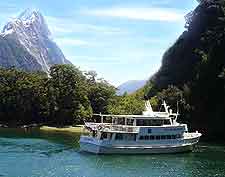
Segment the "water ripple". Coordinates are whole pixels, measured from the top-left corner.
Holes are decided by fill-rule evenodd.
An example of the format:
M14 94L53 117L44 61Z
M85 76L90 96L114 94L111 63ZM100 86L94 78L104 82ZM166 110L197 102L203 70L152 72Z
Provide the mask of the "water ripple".
M206 144L200 144L193 153L158 155L96 155L84 153L79 153L76 139L79 139L79 135L71 135L73 136L53 134L40 133L32 134L24 136L12 136L13 132L10 137L0 136L0 176L12 177L16 177L20 176L25 177L160 177L187 177L225 177L225 147Z

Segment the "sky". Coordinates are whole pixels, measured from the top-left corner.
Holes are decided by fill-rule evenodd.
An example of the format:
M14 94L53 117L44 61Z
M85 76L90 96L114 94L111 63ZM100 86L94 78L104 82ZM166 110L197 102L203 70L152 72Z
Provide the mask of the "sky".
M147 79L158 70L161 64L161 60L164 52L172 45L184 30L185 21L184 16L198 5L197 0L62 0L0 0L0 24L1 30L8 21L17 16L28 8L32 9L39 10L45 18L51 33L53 39L62 50L67 59L83 71L93 70L98 73L98 77L103 78L113 85L117 86L126 81L131 80L140 80Z

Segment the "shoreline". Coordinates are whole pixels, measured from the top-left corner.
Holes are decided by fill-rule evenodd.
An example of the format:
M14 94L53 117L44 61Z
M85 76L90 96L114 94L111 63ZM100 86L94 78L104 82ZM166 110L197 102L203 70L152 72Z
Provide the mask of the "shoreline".
M6 130L9 129L19 129L27 131L28 130L37 129L41 131L50 132L62 132L67 133L65 132L70 133L82 133L83 127L83 125L69 126L61 127L51 126L40 124L20 125L22 126L11 126L3 124L0 124L0 129Z
M83 128L83 125L76 125L78 126L74 126L62 127L63 128L59 127L61 128L57 127L46 126L42 126L39 128L41 131L56 132L62 132L77 133L81 133Z
M50 126L41 124L34 124L19 126L9 126L4 124L0 124L0 129L3 130L18 129L22 130L27 131L34 129L37 129L44 132L48 132L67 133L77 133L81 134L83 131L83 127L84 125L69 126L61 127ZM220 140L211 138L212 137L210 137L205 136L201 138L201 142L204 143L222 144L224 145L225 144L223 140L221 142L221 138Z

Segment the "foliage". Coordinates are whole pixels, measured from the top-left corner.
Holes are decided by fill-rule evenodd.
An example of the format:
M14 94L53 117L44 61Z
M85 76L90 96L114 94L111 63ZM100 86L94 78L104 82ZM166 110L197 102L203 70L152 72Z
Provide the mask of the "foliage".
M179 38L172 47L169 48L164 55L162 65L160 69L150 81L151 85L149 87L150 89L145 93L154 105L158 105L159 100L168 98L167 101L174 105L176 99L180 100L182 116L182 120L190 123L192 129L198 129L205 135L210 138L215 139L215 137L225 137L225 121L224 117L225 111L224 107L225 105L225 79L224 81L225 55L224 47L225 45L225 0L212 0L210 1L201 1L197 8L186 16L186 30Z
M12 68L8 70L6 69L0 69L0 121L6 121L10 123L24 123L31 122L29 123L38 122L36 123L42 122L46 114L46 96L45 98L46 90L45 86L46 82L46 78L44 75L40 75L36 73L28 73L16 70ZM29 115L29 117L26 116Z
M144 111L144 100L141 99L133 95L127 95L123 96L119 96L115 99L113 101L108 107L108 109L109 113L114 114L142 114L142 111Z
M86 73L86 75L88 79L87 81L88 85L88 97L89 99L94 113L108 113L107 108L107 107L115 96L116 92L116 91L115 87L111 85L106 81L102 79L97 79L97 75L95 72L91 71L91 72Z
M156 96L152 97L151 96L150 102L155 109L159 109L163 101L167 101L165 102L170 105L173 110L175 109L173 108L177 109L177 105L178 101L181 102L183 97L183 94L181 90L174 86L170 85L167 89L163 89L162 91L157 93Z
M92 113L134 114L141 114L144 109L144 94L146 89L141 89L135 93L130 95L126 94L122 96L116 96L116 89L104 80L97 78L97 73L93 71L90 71L86 73L81 72L79 69L71 65L55 65L50 68L49 76L41 72L31 73L14 69L0 69L0 122L15 126L23 124L40 123L49 124L57 126L71 125L74 124L83 123L83 120L88 120L92 119Z
M90 104L88 98L88 90L86 86L86 79L82 72L74 66L70 65L56 65L50 68L50 78L48 84L48 88L49 90L48 95L49 111L51 119L53 122L64 125L67 124L78 123L82 122L82 118L87 118L91 117L92 112L90 108Z
M111 98L115 97L115 88L102 80L96 81L84 74L77 68L71 65L55 65L50 68L49 78L46 74L41 72L31 73L14 69L15 68L7 69L0 68L0 122L6 124L17 126L23 124L39 123L52 124L60 126L82 123L84 119L90 119L92 116L92 112L98 110L102 112L106 110Z

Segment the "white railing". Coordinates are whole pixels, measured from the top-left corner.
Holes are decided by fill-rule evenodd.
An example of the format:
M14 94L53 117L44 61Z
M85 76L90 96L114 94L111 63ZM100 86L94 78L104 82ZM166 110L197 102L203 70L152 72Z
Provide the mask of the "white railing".
M109 130L112 131L129 132L127 133L138 133L139 131L139 127L131 126L127 126L117 125L113 125L111 126L110 126Z

